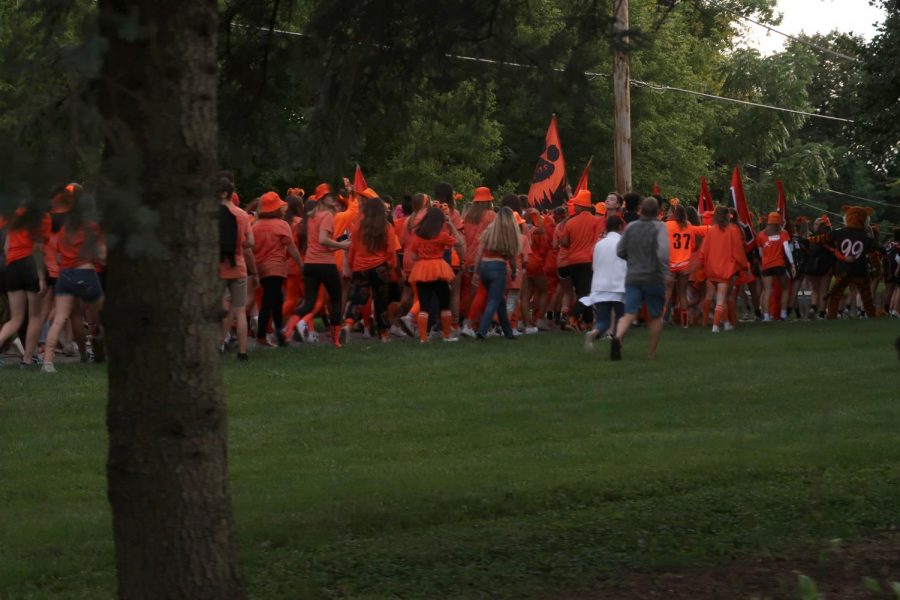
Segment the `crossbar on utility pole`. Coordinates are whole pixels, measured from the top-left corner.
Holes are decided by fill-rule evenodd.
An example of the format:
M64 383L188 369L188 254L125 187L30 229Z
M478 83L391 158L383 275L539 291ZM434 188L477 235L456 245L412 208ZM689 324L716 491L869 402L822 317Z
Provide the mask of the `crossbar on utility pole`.
M630 69L627 49L627 38L626 33L629 27L629 7L628 0L614 0L615 17L614 30L616 35L613 71L614 113L614 157L616 190L621 194L631 191L632 185L630 91Z

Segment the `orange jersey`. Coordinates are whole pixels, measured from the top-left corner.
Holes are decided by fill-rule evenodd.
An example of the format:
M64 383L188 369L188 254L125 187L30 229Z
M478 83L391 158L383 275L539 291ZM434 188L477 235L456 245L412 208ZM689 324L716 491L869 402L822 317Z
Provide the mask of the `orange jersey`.
M394 228L388 224L386 228L386 246L381 250L372 252L367 249L364 243L363 237L358 223L351 231L351 245L348 252L352 272L365 271L376 268L386 263L392 266L396 265L396 254L400 247Z
M780 267L785 267L785 253L783 244L790 241L790 236L783 230L774 236L770 236L763 231L757 234L756 241L757 247L762 250L762 262L761 269L764 270Z
M675 220L670 220L665 223L668 232L669 244L670 270L674 272L678 272L687 268L690 262L691 255L694 251L698 236L703 236L708 229L708 226L696 226L688 224L683 227Z
M336 264L336 260L334 255L335 249L324 246L319 242L320 231L325 231L328 237L333 237L334 225L334 216L329 210L322 210L317 212L309 220L307 228L307 248L304 261L309 264Z
M36 242L45 243L51 238L51 220L49 214L43 216L37 231L27 228L17 228L11 223L0 220L0 228L5 224L8 228L7 234L6 265L31 256ZM15 212L16 218L25 215L25 208L21 207Z
M594 246L602 234L605 224L605 220L595 217L590 212L584 211L567 220L564 225L561 236L568 238L567 259L569 265L588 263L592 263L593 251Z
M252 227L255 243L253 253L259 277L275 276L280 277L288 277L288 261L293 262L289 257L288 248L294 244L290 225L281 218L265 218L256 220Z
M57 240L58 247L59 265L60 270L74 269L84 264L91 263L96 258L98 245L103 243L101 230L96 223L91 222L72 232L67 226L59 232ZM90 230L90 235L86 234L86 230Z
M705 234L700 253L703 266L708 278L715 282L728 282L738 271L748 268L748 263L744 248L743 238L739 229L736 225L729 225L723 230L716 226L712 226Z

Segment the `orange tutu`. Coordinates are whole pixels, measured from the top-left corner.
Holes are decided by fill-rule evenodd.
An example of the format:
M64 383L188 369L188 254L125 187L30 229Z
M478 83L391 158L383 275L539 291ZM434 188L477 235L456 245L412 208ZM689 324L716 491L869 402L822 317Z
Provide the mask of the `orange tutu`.
M409 276L410 283L421 282L425 282L441 280L449 282L453 280L455 276L449 264L442 258L437 259L424 259L417 262L414 266Z

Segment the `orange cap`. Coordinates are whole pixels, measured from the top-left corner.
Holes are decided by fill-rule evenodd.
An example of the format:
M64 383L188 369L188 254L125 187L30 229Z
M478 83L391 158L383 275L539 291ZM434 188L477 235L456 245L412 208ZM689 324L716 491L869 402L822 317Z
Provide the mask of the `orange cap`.
M782 221L781 215L777 212L770 212L767 217L767 224L772 225L777 224L781 225Z
M601 216L605 216L607 211L606 207L605 202L602 201L597 203L594 206L596 214Z
M513 210L514 218L515 220L517 225L521 226L521 225L526 223L525 219L517 212Z
M310 200L319 200L326 195L331 193L331 189L329 184L325 183L321 183L316 186L314 194L310 196Z
M490 202L494 200L491 190L487 187L479 187L475 189L473 201L476 202Z
M581 190L572 198L572 202L574 206L578 207L587 208L591 208L591 192L588 190Z
M262 195L260 199L260 209L262 213L271 213L276 211L286 204L276 192L271 191Z

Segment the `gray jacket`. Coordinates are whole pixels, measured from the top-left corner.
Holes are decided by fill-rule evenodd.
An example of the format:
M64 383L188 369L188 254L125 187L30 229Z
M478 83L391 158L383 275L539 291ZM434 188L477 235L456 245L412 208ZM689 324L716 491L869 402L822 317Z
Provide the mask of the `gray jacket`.
M628 225L617 247L617 255L627 262L626 284L630 285L664 283L669 271L669 245L667 229L663 223L655 219L642 218Z

